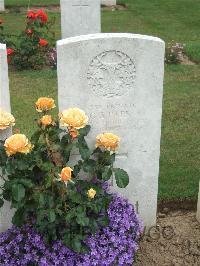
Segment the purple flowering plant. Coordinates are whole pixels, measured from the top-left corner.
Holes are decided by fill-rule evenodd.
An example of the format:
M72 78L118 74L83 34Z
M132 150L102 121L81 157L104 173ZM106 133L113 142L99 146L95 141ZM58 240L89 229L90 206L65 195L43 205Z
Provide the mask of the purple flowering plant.
M114 167L115 153L120 141L119 137L111 133L99 134L96 139L96 149L90 150L85 138L89 132L88 118L84 112L77 108L70 108L59 114L59 119L54 119L50 112L55 106L53 98L41 97L35 104L39 117L37 121L38 128L29 141L24 134L14 134L0 144L0 166L5 177L4 183L1 187L0 200L0 207L2 207L5 200L10 201L12 207L16 210L12 220L14 226L0 236L0 262L4 261L4 265L110 265L117 261L119 265L127 265L133 258L137 247L136 242L141 229L140 223L132 205L125 200L109 192L106 186L114 177L119 188L125 188L129 182L128 174L122 169ZM74 149L79 150L80 158L72 166L71 155ZM3 114L5 122L0 120L0 126L5 129L8 125L9 115ZM59 250L63 250L63 254L58 254Z
M15 226L5 232L0 234L0 265L9 266L23 265L36 266L89 266L87 265L93 266L97 265L102 266L115 265L124 266L133 264L134 257L138 248L137 242L142 230L141 222L132 205L128 201L117 195L114 195L107 211L109 222L108 226L102 228L94 234L89 234L85 241L89 249L89 253L81 254L73 251L61 243L61 241L54 241L51 245L47 245L43 237L34 230L33 227L27 224L20 228Z

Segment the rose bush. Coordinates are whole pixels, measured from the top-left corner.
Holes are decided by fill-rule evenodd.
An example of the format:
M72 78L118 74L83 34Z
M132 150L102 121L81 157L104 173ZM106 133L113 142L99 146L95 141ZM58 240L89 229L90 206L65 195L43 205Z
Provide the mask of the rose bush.
M108 133L101 134L97 137L96 144L96 149L94 144L94 150L90 150L85 139L91 129L88 123L88 118L84 111L77 108L72 108L65 110L59 114L59 119L54 119L50 113L55 106L53 98L43 97L37 100L35 107L39 117L37 123L38 129L29 140L25 135L17 133L13 135L0 144L0 167L4 176L6 177L5 181L1 188L0 199L0 206L3 206L5 200L10 201L12 207L16 210L12 221L14 225L21 226L27 223L31 224L35 230L43 236L45 241L50 244L54 241L60 241L69 248L74 251L82 253L87 251L88 247L85 241L90 233L94 234L98 232L102 227L106 227L109 223L109 218L108 211L109 205L113 199L113 195L104 189L104 183L109 181L115 177L118 187L125 188L129 182L128 174L122 169L116 168L113 166L115 159L115 152L119 145L120 138L114 134ZM14 125L14 120L11 115L4 122L0 122L2 126L2 131L5 127ZM74 150L79 151L80 155L77 160L71 160L71 154ZM58 126L62 124L62 129ZM34 16L31 12L30 17Z
M25 29L18 35L12 35L4 33L4 24L3 20L0 20L0 43L6 43L8 48L8 52L12 50L12 53L8 53L8 62L18 69L20 70L27 69L39 69L49 64L49 55L51 50L51 46L55 40L54 32L52 31L52 27L55 23L55 19L49 20L48 15L44 11L40 9L35 12L31 10L27 12L27 19Z

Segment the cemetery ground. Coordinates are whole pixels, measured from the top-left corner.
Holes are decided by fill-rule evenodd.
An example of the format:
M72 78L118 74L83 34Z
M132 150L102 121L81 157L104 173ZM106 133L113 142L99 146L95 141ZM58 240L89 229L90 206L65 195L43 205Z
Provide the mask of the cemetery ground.
M159 185L159 202L167 202L170 207L195 207L198 190L198 182L200 174L199 164L200 148L200 127L199 123L200 113L200 64L200 43L199 32L200 22L198 13L200 2L196 0L168 1L160 0L145 1L137 0L122 0L121 3L127 3L129 7L125 10L104 10L102 16L102 32L130 32L158 36L167 42L174 41L186 44L186 53L195 64L191 65L165 65L165 72L161 150ZM183 213L170 212L159 218L158 223L161 227L171 223L176 233L183 238L166 240L162 235L157 239L152 239L142 242L138 265L168 265L194 265L199 257L196 246L198 239L199 227L195 221L193 211ZM33 131L32 122L34 118L33 103L41 96L57 97L57 84L56 71L48 69L40 71L29 71L17 72L13 70L9 71L12 111L17 121L16 127L29 136ZM5 22L5 29L12 33L23 29L26 12L19 12L16 6L27 6L27 0L5 0L9 12L1 15ZM56 39L60 39L60 16L58 12L51 12L49 16L56 17L55 31ZM47 0L42 0L43 5L52 5L59 1ZM41 6L41 0L31 0L32 5ZM192 250L187 250L186 242L189 238ZM162 261L162 254L168 252L168 258ZM148 256L142 257L145 252ZM182 258L186 259L183 264ZM180 232L180 227L184 234Z

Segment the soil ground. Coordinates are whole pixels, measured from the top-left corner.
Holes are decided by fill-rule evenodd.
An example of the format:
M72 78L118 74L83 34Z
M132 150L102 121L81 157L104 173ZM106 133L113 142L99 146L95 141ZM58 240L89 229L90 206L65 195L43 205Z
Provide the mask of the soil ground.
M159 213L156 227L153 227L146 231L146 235L141 238L140 247L136 261L133 266L155 266L153 265L162 266L200 266L200 224L196 219L196 213L191 211L178 211L168 212L168 209L166 207L166 213Z

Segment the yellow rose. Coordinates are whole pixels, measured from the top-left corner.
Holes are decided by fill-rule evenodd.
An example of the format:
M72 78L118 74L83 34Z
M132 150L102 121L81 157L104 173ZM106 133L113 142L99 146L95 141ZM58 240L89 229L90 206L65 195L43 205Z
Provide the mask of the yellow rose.
M67 167L63 168L60 174L61 180L64 181L70 181L72 177L72 171L73 171L70 167Z
M40 120L41 124L45 126L48 126L53 124L53 120L51 115L44 115Z
M117 136L111 133L106 133L102 134L99 134L96 138L96 147L102 147L106 149L107 150L115 151L119 146L120 138Z
M77 108L70 108L68 109L63 111L59 116L60 116L60 120L61 126L63 126L78 129L84 128L87 124L88 122L88 118L85 113L85 112Z
M46 97L43 97L39 98L35 104L36 108L37 111L40 112L47 111L52 109L56 107L53 99L51 98Z
M15 119L12 114L8 113L9 112L5 112L1 110L0 111L0 130L4 130L10 127L15 125Z
M23 134L14 134L6 140L4 145L6 150L7 155L9 156L13 155L17 153L22 153L26 154L30 152L31 151L33 147L26 136Z
M87 193L88 197L92 199L94 199L95 195L96 195L96 191L94 189L90 188Z

